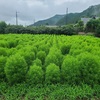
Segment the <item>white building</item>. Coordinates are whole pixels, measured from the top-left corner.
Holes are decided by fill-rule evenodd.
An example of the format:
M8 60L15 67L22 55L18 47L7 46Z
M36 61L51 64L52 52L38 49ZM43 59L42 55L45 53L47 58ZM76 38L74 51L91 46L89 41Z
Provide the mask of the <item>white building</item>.
M90 21L92 18L81 18L81 22L82 20L85 26L89 20Z
M90 20L94 18L81 18L81 22L82 20L85 26L89 20L90 22ZM95 19L98 19L100 17L95 17Z

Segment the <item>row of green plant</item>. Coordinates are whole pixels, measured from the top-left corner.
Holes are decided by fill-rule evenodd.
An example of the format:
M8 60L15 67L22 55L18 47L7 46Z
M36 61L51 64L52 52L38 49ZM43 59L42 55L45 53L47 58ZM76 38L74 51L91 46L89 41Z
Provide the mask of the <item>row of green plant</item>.
M24 83L11 86L10 86L7 84L3 82L4 83L0 83L0 100L99 100L100 98L100 85L94 85L94 87L88 86L90 85L83 84L79 86L73 86L65 84L61 85L63 84L59 84L53 85L55 84L49 85L31 85Z
M42 66L41 62L42 61L38 59L34 60L33 65L28 66L26 62L27 62L27 58L25 61L25 58L17 54L10 57L7 61L6 66L5 64L6 58L4 57L0 57L0 62L2 65L0 69L1 73L0 73L1 75L0 80L4 80L3 81L7 79L7 81L11 84L19 83L25 81L29 83L37 84L40 83L59 83L60 81L60 83L77 84L75 85L83 83L91 85L95 84L99 84L100 82L100 77L99 79L100 73L100 58L98 56L94 56L88 53L82 53L84 54L80 54L76 60L75 57L68 55L65 57L63 62L60 68L60 65L58 66L56 61L58 60L59 61L57 57L54 59L53 57L53 60L49 59L48 61L48 55L46 59L47 61L45 62L49 65L45 66L46 65ZM59 64L61 63L57 63ZM78 61L79 60L81 61Z
M0 38L0 81L2 82L4 81L10 84L13 84L25 82L29 84L53 84L62 83L62 84L66 83L72 85L78 85L84 83L84 84L88 84L92 86L95 84L100 84L100 77L99 79L100 73L100 50L99 52L100 46L100 42L99 38L97 38L89 36L74 36L72 37L68 36L66 37L62 35L63 36L49 35L15 35L10 34L6 35L1 35Z

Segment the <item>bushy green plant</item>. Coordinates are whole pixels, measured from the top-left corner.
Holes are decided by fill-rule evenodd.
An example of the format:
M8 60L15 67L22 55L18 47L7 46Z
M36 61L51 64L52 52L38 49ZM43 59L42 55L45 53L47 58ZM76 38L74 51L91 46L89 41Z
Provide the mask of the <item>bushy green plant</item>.
M74 43L71 47L71 48L69 52L70 55L75 56L79 55L80 53L85 52L85 48L87 45L87 43L82 41L82 42L78 39L76 40L80 42Z
M100 23L96 29L95 36L100 37Z
M43 51L39 51L37 54L37 58L41 60L43 65L45 63L46 53Z
M38 84L43 82L43 71L41 67L36 65L35 63L33 66L31 66L27 74L27 82L29 82L31 84Z
M0 47L0 56L7 56L7 49L2 47Z
M42 61L41 60L37 58L37 59L34 60L32 64L35 65L36 64L38 66L42 66Z
M49 46L45 44L43 44L39 46L38 50L41 51L45 51L46 55L48 54L49 50Z
M29 50L24 49L26 50L22 49L19 53L22 57L23 56L28 66L28 67L32 65L32 63L35 59L35 53Z
M100 23L100 20L98 19L91 19L91 20L87 22L86 27L86 31L89 32L95 32L97 28Z
M46 71L45 78L46 83L55 83L60 82L60 71L59 66L58 66L53 63L52 63L46 67Z
M78 31L79 32L83 32L84 30L84 22L80 20L79 20L77 24L76 24Z
M6 77L9 83L13 84L21 82L25 80L26 73L28 68L27 65L27 64L24 58L21 56L17 54L15 55L13 55L9 57L6 64L5 71Z
M79 61L79 65L80 77L80 81L86 84L88 84L92 85L96 84L100 82L100 77L99 79L100 73L100 57L92 55L93 54L87 53L83 53L78 56Z
M10 56L16 54L18 52L16 48L12 48L7 50L7 55Z
M0 47L2 47L7 48L8 46L8 42L4 40L1 40L0 43Z
M68 54L70 50L71 46L70 44L68 45L62 45L61 47L61 51L63 55Z
M7 58L2 56L0 56L0 81L5 81L6 78L4 69L5 67Z
M79 73L78 64L78 60L73 57L74 56L67 55L64 60L62 64L61 71L61 76L62 82L70 84L79 84L79 81L78 83L79 79Z
M8 41L8 46L9 48L13 48L17 46L18 44L17 40L13 40L11 39L9 40Z
M76 56L82 53L83 52L85 52L85 50L80 48L81 49L76 48L78 49L71 49L69 53L71 55L75 57Z
M76 35L77 33L76 29L74 29L74 26L70 24L71 25L68 25L61 27L60 31L65 35L71 35L69 36L73 35ZM61 34L61 33L60 32L60 34Z
M35 46L30 48L32 49L31 50L36 54L38 50L37 49Z
M50 51L45 60L45 66L47 66L51 63L53 63L60 67L62 63L63 59L63 57L60 50L54 47L53 46L50 50Z

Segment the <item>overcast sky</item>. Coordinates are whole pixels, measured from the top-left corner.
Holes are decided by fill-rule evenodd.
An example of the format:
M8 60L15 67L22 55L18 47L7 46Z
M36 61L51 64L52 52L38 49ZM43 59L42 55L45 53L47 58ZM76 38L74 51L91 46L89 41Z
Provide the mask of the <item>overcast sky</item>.
M15 19L16 11L18 12L18 20L19 24L28 25L34 23L34 21L36 21L48 18L54 16L56 14L64 14L66 13L66 9L68 6L69 10L69 14L71 11L72 13L75 12L80 12L88 8L89 6L94 5L100 4L100 0L0 0L0 21L6 21L7 23L14 24L16 23Z

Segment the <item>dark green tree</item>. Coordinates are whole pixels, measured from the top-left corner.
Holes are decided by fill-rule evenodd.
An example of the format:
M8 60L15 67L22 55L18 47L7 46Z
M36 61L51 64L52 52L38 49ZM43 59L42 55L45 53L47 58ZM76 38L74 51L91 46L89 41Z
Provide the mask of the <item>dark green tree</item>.
M0 24L0 33L5 33L5 29L7 26L7 24L3 21L1 21Z
M92 19L89 21L88 22L86 25L86 31L89 32L95 32L100 22L100 20L98 19Z
M84 26L84 25L83 21L79 20L78 23L78 24L80 27Z

